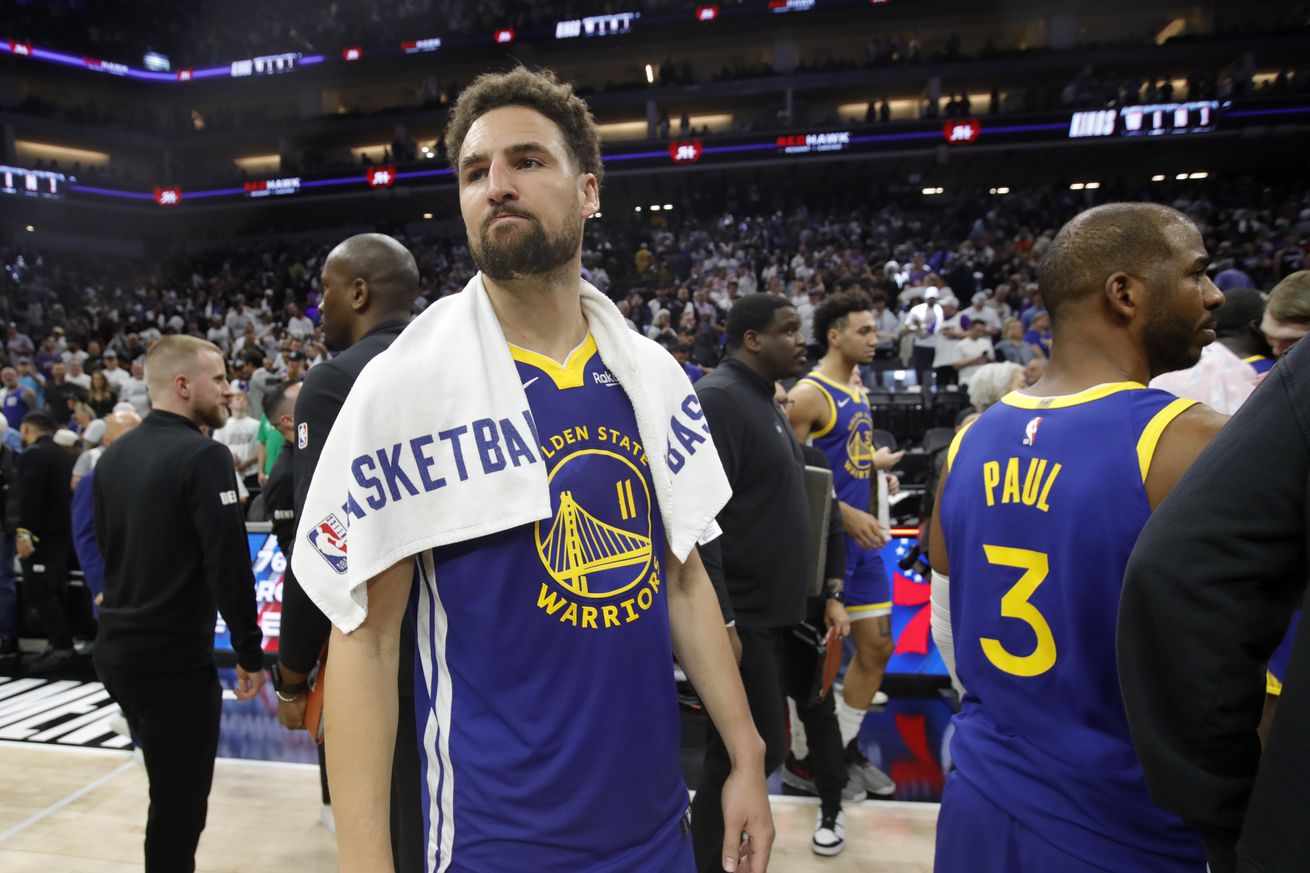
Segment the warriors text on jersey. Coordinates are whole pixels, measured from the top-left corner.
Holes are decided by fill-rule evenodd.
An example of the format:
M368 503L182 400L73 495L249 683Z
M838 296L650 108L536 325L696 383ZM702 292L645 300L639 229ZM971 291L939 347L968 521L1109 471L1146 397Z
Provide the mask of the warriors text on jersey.
M424 782L428 872L513 870L662 873L684 869L691 849L682 824L688 800L679 759L680 727L673 676L665 582L665 537L648 462L629 400L588 337L563 366L535 353L512 349L537 432L520 434L525 443L476 443L485 463L512 463L514 452L539 452L547 464L553 515L538 522L428 552L418 560L410 620L417 620L416 706Z
M1198 838L1182 821L1151 803L1131 739L1119 692L1114 645L1117 613L1125 566L1150 509L1144 483L1161 433L1193 403L1134 383L1116 383L1064 397L1038 398L1012 392L957 437L948 454L948 474L940 511L952 578L950 611L959 678L966 691L951 748L957 776L1030 829L1064 851L1106 870L1204 871L1206 862Z

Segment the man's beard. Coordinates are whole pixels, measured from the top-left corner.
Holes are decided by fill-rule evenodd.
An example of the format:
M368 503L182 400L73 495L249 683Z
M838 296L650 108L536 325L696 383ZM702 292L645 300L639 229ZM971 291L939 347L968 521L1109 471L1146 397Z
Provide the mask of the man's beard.
M1145 353L1152 378L1165 373L1187 369L1197 364L1200 358L1200 350L1198 332L1204 325L1190 322L1170 311L1163 298L1167 292L1151 295L1143 339Z
M580 210L576 210L576 222L570 217L560 235L550 238L538 218L524 211L503 208L493 213L483 225L476 242L470 236L470 252L477 267L491 279L503 281L522 276L538 275L548 273L564 265L577 255L582 242L582 226ZM527 220L531 226L525 232L507 240L493 241L490 224L491 219L504 214L513 214Z
M217 429L223 427L230 416L229 409L224 405L220 404L209 408L196 408L196 416L200 419L201 423L213 429Z

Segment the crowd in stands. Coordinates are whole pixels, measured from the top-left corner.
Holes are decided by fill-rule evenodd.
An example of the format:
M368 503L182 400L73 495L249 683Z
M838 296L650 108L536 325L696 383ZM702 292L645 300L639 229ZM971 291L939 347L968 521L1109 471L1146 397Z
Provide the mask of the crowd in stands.
M692 199L677 210L656 216L631 213L589 223L584 256L586 277L615 300L633 326L667 347L696 376L720 362L725 314L742 295L763 291L792 299L808 332L816 304L833 291L860 285L874 300L881 342L873 370L915 370L920 386L964 383L987 362L1004 360L1027 369L1031 382L1049 352L1050 328L1036 280L1036 265L1059 225L1085 206L1111 199L1156 199L1184 210L1202 227L1219 286L1269 289L1282 277L1310 265L1310 190L1303 186L1270 187L1252 179L1228 179L1092 192L1036 190L999 197L968 191L949 198L927 198L905 190L874 192L846 208L782 204L753 187ZM249 398L249 416L258 422L262 394L280 379L297 378L327 356L318 323L319 271L335 239L293 242L269 238L155 263L82 254L0 250L0 321L9 326L0 355L1 400L16 393L11 433L27 408L47 408L60 425L78 434L123 401L144 413L149 409L140 368L150 343L168 333L189 333L214 341L230 358L233 381ZM474 271L464 239L408 239L397 233L416 255L422 278L419 308L462 288Z

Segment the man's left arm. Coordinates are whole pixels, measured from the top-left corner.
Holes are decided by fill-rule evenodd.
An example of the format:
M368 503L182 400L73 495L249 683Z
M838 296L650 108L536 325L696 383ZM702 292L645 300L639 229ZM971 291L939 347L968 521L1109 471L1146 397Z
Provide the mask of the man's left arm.
M724 869L762 873L767 868L774 832L763 769L764 743L757 732L723 624L714 591L697 551L693 549L685 562L678 562L670 551L665 553L670 626L674 654L697 690L727 748L733 770L723 789L722 798L725 829ZM741 833L750 836L746 846L738 845ZM738 857L747 858L747 866L737 868Z

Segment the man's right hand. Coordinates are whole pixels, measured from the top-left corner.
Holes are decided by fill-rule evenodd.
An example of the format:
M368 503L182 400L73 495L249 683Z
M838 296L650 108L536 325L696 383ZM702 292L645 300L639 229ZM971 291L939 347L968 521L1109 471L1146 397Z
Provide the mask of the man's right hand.
M846 531L857 543L862 549L869 550L881 548L889 541L890 532L880 524L876 518L871 514L852 507L845 507L843 513L843 522Z
M305 729L304 719L308 697L307 693L292 702L285 702L278 698L278 717L283 726L289 730L300 730Z

